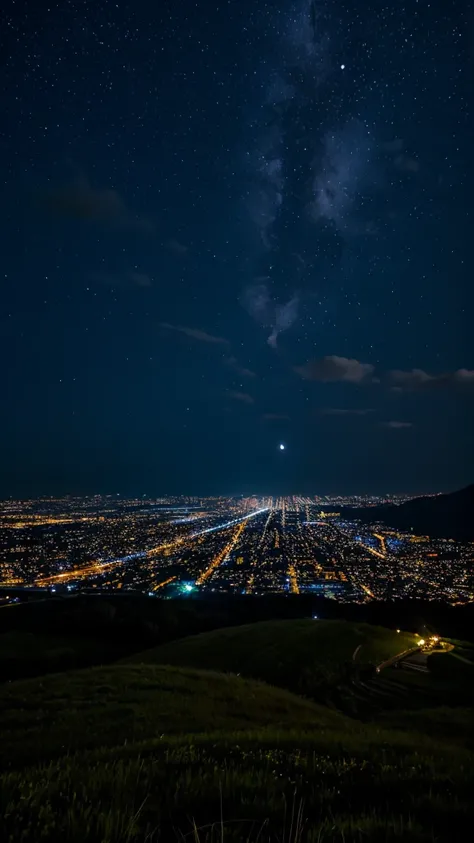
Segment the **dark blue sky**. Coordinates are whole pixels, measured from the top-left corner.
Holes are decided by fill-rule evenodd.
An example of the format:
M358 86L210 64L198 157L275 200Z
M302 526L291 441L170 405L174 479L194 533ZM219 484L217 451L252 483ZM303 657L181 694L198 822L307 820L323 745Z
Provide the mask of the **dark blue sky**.
M432 491L458 487L473 480L474 353L472 335L474 258L472 249L474 26L467 2L284 1L177 2L5 2L1 20L2 106L2 298L0 338L2 356L1 495L77 492L169 493L290 493Z

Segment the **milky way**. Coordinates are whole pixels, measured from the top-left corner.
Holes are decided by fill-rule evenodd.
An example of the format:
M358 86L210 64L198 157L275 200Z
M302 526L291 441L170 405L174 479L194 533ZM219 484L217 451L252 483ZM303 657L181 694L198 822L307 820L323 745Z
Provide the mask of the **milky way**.
M323 15L323 4L302 0L278 14L271 28L278 46L273 62L264 60L262 95L254 122L255 132L254 148L246 151L249 183L245 210L259 234L261 248L254 261L255 275L249 282L243 299L252 315L271 330L268 343L276 348L278 335L292 327L299 315L314 311L309 301L316 296L320 299L327 295L331 274L352 236L370 234L373 226L363 206L366 193L377 188L379 172L374 164L375 137L369 121L370 109L362 102L352 102L338 86L338 77L346 68L336 60L341 38L341 24L335 4L327 6Z

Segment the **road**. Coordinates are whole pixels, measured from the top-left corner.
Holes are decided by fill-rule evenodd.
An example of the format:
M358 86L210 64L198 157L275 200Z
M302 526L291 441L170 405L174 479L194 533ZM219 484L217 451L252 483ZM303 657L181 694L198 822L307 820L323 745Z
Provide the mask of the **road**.
M431 651L426 651L418 650L407 657L400 660L399 664L402 668L416 671L424 673L428 673L427 658Z
M393 656L376 666L376 671L378 674L382 670L386 668L394 665L413 654L419 652L420 649L418 645L417 647L411 648Z
M419 646L410 649L398 654L383 662L376 667L376 672L380 673L382 669L399 664L401 667L426 673L429 672L427 664L427 660L429 655L434 652L439 652L448 653L455 648L453 645L444 643L442 649L437 649L435 645L430 649L426 648L422 650Z

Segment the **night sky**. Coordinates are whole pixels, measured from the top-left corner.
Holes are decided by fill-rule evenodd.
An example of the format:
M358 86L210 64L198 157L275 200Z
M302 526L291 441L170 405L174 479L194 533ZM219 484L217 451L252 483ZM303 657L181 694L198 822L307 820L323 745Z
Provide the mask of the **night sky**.
M473 174L474 21L466 0L259 1L255 0L125 2L5 1L0 26L2 77L2 305L0 315L2 387L0 495L69 493L176 494L254 494L427 492L454 489L473 481L474 355L472 328L474 261L472 240Z

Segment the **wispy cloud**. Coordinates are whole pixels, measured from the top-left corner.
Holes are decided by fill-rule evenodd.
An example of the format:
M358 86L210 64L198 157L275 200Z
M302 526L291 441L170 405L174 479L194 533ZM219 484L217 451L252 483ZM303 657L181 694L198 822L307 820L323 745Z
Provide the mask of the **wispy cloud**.
M266 413L261 416L264 421L285 421L290 419L289 415L282 413Z
M414 423L401 421L392 420L392 421L383 422L381 426L391 429L396 430L412 428Z
M399 392L408 391L420 391L439 388L460 387L474 387L474 370L463 368L450 372L446 372L439 374L431 374L422 369L416 368L409 370L391 370L379 377L374 376L375 367L371 364L361 362L353 358L347 358L334 355L330 355L319 359L310 360L303 365L294 367L294 371L304 379L326 383L335 382L366 383L390 385L392 390ZM320 412L327 415L360 415L370 413L372 409L330 408L323 408Z
M452 372L447 372L439 374L431 374L419 368L415 368L411 370L393 370L389 372L388 377L394 388L400 391L406 390L411 391L421 390L433 388L440 388L458 385L463 386L474 386L474 370L469 370L465 368L461 368Z
M295 323L298 313L299 297L295 294L286 304L276 306L275 311L274 324L272 332L268 338L267 341L270 346L276 349L277 345L277 339L279 335L290 328Z
M328 407L320 410L320 415L335 416L366 416L376 411L372 408L336 408Z
M74 219L118 226L118 227L134 229L150 233L155 230L155 225L149 218L139 215L132 211L116 188L103 188L93 186L85 175L80 177L50 192L46 198L47 205L57 214Z
M474 370L469 370L462 367L453 373L453 378L455 382L469 385L474 384Z
M226 365L230 368L240 376L244 378L256 378L257 376L255 372L244 366L240 364L236 357L232 356L225 360Z
M269 326L272 320L273 314L273 306L267 284L265 283L266 277L262 276L255 279L256 283L247 287L243 295L243 303L249 314L257 321L264 326Z
M148 287L153 285L150 278L147 274L139 272L133 271L129 273L130 281L137 286L142 287Z
M304 379L326 383L333 382L347 382L356 384L367 382L372 379L374 368L373 364L363 363L355 359L342 357L334 355L330 355L316 360L311 360L301 366L295 367L295 371Z
M234 400L247 404L255 404L254 398L250 394L238 391L230 390L226 392L226 395Z
M420 168L420 164L418 160L411 156L403 154L399 154L395 159L394 163L397 168L398 169L404 172L414 173L418 172Z
M270 329L270 333L267 339L268 344L273 348L277 348L277 339L280 334L292 327L298 316L299 299L297 295L292 296L286 303L280 304L274 301L264 278L259 278L257 283L251 285L244 291L243 300L244 305L251 316L264 327Z
M200 329L196 329L178 325L173 325L165 322L160 324L160 327L166 330L183 334L197 341L215 345L228 346L230 345L229 341L222 337L212 335Z
M188 250L188 246L181 242L176 239L172 239L166 242L167 248L175 254L183 256L187 254Z

